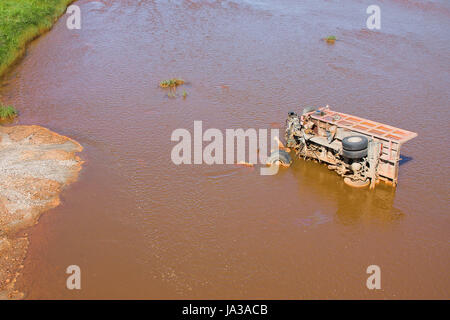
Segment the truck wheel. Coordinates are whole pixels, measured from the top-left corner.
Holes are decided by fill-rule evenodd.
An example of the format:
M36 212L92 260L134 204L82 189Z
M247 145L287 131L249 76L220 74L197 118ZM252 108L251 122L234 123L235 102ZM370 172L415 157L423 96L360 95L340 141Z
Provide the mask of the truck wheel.
M367 137L363 136L358 136L354 135L356 136L351 136L345 137L342 141L342 146L344 150L351 151L357 151L367 149L368 145L368 141Z
M368 153L368 149L367 148L363 150L354 151L350 151L345 149L342 150L342 153L343 157L350 159L360 159L366 157Z
M280 163L286 166L288 166L291 164L292 160L290 156L286 151L282 150L277 150L272 153L267 160L266 164L276 164L277 161L280 161Z
M347 177L345 178L344 179L344 183L352 187L363 188L361 187L366 187L370 184L370 180L368 179L364 181L359 180L355 181L351 180L351 179Z

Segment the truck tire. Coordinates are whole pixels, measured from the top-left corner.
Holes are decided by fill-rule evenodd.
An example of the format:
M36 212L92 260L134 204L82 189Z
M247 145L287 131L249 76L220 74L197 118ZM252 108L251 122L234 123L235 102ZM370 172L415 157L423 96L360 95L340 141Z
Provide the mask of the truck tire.
M354 135L356 136L351 136L345 137L342 141L342 146L344 150L351 151L358 151L362 150L367 149L368 145L368 141L367 137L358 135Z
M367 148L363 150L352 151L344 149L343 148L342 153L343 157L344 157L348 159L360 159L366 157L368 153L368 149Z
M370 182L369 178L364 181L358 180L359 181L354 181L347 177L344 178L344 183L352 187L359 188L361 188L369 186Z
M290 156L286 151L282 150L279 150L272 152L268 159L266 163L269 164L274 164L277 162L275 161L280 161L282 164L287 166L291 164L292 160Z

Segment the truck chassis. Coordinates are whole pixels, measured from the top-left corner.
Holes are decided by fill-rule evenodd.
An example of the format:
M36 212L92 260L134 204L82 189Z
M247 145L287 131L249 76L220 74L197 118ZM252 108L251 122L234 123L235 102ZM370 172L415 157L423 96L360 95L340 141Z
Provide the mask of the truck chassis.
M396 186L398 182L398 176L400 156L400 151L402 144L416 137L417 133L412 132L362 118L331 110L327 107L317 108L310 107L303 110L300 116L293 112L289 112L286 124L285 139L288 147L296 152L298 158L311 159L327 164L329 169L333 170L343 177L346 184L356 187L362 187L370 185L372 189L381 180Z

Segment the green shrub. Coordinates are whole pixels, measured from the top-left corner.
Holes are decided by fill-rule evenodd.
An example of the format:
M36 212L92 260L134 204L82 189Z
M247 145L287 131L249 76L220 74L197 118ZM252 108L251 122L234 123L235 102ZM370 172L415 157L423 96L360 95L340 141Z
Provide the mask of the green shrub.
M12 119L17 116L17 112L15 108L12 106L5 106L0 104L0 120L5 120Z

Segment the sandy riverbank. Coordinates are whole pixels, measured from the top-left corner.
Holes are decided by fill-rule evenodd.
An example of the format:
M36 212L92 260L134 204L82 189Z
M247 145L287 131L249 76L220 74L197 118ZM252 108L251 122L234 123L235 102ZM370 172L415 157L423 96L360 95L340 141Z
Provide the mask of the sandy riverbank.
M42 213L60 204L59 196L64 187L76 180L83 162L75 153L83 151L81 145L70 139L39 126L24 126L0 127L0 299L17 298L22 298L23 294L14 290L14 284L22 266L28 244L27 235L20 232L26 228L35 224Z
M20 234L22 230L36 223L41 213L59 205L59 193L68 184L75 180L81 167L82 161L75 154L83 149L77 142L38 126L26 126L4 127L0 126L0 299L20 298L24 295L14 289L16 279L22 266L28 244L27 234ZM53 0L45 3L22 1L5 1L0 4L0 12L0 77L24 55L27 44L49 30L73 0Z

